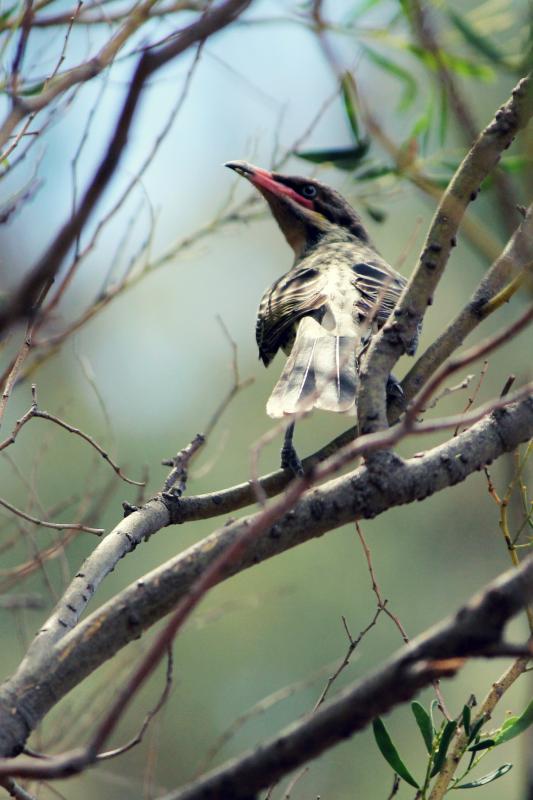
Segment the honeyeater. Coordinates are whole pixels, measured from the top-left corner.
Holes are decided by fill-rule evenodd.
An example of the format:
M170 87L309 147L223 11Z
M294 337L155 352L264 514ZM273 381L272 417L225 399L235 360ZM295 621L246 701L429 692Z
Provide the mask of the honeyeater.
M373 332L384 324L395 305L406 283L405 279L390 266L376 250L358 214L338 192L316 180L271 172L242 161L231 161L225 165L245 178L263 195L294 254L293 266L263 294L257 315L256 336L261 361L268 366L280 348L289 356L267 403L267 414L274 418L291 417L314 407L330 411L356 413L359 359ZM289 425L282 456L282 466L300 469L292 443L293 425ZM386 388L389 393L401 391L392 375Z

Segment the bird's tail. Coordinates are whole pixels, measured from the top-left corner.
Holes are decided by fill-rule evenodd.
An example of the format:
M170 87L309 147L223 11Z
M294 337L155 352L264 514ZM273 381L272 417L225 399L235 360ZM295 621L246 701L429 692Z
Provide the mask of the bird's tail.
M282 373L267 403L267 414L275 419L309 410L314 407L330 411L355 413L357 388L356 353L358 338L354 335L336 335L323 327L313 317L304 317L298 325L295 341Z

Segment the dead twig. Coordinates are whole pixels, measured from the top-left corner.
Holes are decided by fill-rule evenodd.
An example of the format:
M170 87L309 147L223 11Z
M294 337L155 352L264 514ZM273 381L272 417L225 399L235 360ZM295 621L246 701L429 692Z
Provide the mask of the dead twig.
M85 525L81 523L55 523L39 519L19 509L4 499L0 498L0 505L7 509L16 515L36 525L55 530L76 530L94 534L98 536L104 534L104 529L91 527Z

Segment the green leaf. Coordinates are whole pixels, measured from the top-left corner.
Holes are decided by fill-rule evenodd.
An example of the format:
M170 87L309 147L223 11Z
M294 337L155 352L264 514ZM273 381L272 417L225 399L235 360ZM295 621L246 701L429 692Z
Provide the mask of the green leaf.
M500 729L500 733L504 731L510 727L515 724L515 722L520 718L516 716L509 716L503 723ZM499 737L494 737L497 738Z
M361 164L361 162L367 153L370 145L368 140L361 141L357 146L349 148L335 148L323 150L318 150L297 152L296 155L301 158L314 163L322 164L327 163L335 165L339 169L351 171Z
M431 778L438 773L442 767L444 763L449 745L457 727L457 722L454 720L450 720L445 725L440 738L439 747L434 761L434 765L430 775Z
M19 93L20 95L25 96L33 96L41 93L45 86L45 82L41 82L23 89Z
M409 20L411 19L411 9L409 0L399 0L402 11L405 17Z
M383 209L367 204L366 203L365 208L366 213L376 222L382 224L387 218L387 213Z
M499 745L512 739L524 732L529 727L533 724L533 701L531 701L522 714L518 717L512 718L506 721L499 732L495 737L495 744Z
M521 171L525 166L531 164L531 159L522 155L514 155L510 156L506 156L501 159L499 163L500 167L507 172L512 173Z
M351 129L355 140L358 145L361 140L356 108L357 96L357 91L353 77L349 72L345 72L341 80L341 90L345 109Z
M415 701L411 703L411 708L420 731L425 743L428 753L432 753L434 730L433 725L429 715L422 705L419 702Z
M462 722L465 734L468 738L470 736L470 732L471 712L470 706L464 705L462 713Z
M445 143L448 126L448 98L446 90L444 86L441 86L440 91L440 104L439 127L439 142L442 148Z
M370 10L382 0L365 0L360 4L347 15L344 20L344 25L349 26L356 20Z
M363 170L355 175L356 181L374 180L381 177L392 174L396 174L397 171L395 167L386 165L376 165Z
M408 137L408 140L419 137L427 132L430 126L431 120L430 109L428 108L416 119Z
M482 80L488 81L494 79L494 72L489 66L452 54L441 49L439 55L442 62L448 69L455 73L469 77L475 77ZM422 62L425 66L434 71L438 71L439 65L434 54L415 44L409 43L406 48Z
M17 4L14 4L14 5L10 7L4 12L0 14L0 23L4 23L8 21L10 17L17 7Z
M508 773L512 767L512 764L507 763L500 766L499 768L477 780L452 787L455 789L468 789L483 786L499 778Z
M419 784L414 779L401 759L390 737L382 720L378 717L373 722L373 729L376 742L384 758L392 768L402 779L415 788L419 788Z
M438 701L437 699L433 699L430 705L430 716L434 730L437 730L437 726L435 722L435 716L434 718L435 711L438 707Z
M468 748L470 752L475 752L493 747L495 746L495 740L491 738L480 741Z
M405 69L381 54L364 45L359 46L371 61L400 80L403 84L404 88L397 107L401 111L407 109L413 102L417 95L417 83L414 77Z
M486 81L490 81L494 79L494 71L489 67L478 62L472 61L466 58L443 51L440 52L444 63L449 69L460 75L477 78Z
M491 41L479 33L466 19L454 10L447 11L450 20L455 27L461 34L466 42L474 49L483 55L494 64L505 65L505 60L502 53L498 49Z
M473 726L470 732L469 738L469 742L471 742L475 739L479 732L485 721L485 716L482 716Z

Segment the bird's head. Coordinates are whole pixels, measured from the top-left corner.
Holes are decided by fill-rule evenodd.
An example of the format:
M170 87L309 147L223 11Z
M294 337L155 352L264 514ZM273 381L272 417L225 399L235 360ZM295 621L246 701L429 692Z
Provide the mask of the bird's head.
M369 237L358 215L346 200L335 190L315 180L303 177L283 175L260 168L243 161L231 161L224 165L247 179L266 199L275 218L289 243L298 257L310 247L318 243L322 237L336 227L344 228L361 241L369 244Z

